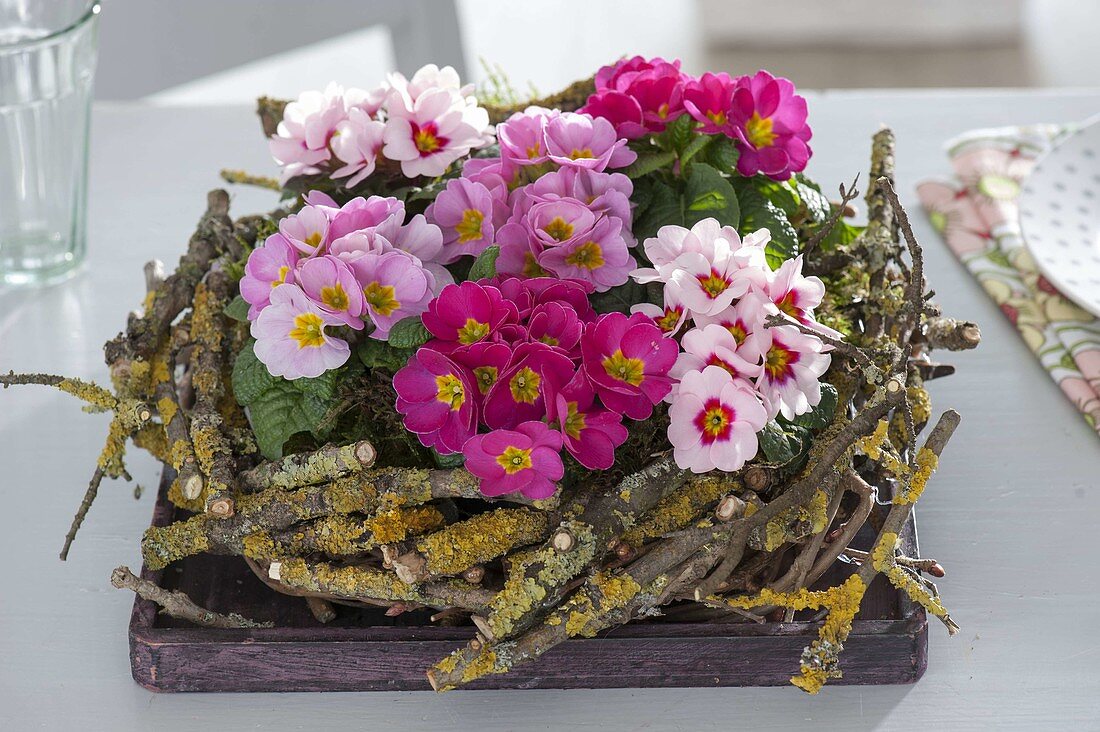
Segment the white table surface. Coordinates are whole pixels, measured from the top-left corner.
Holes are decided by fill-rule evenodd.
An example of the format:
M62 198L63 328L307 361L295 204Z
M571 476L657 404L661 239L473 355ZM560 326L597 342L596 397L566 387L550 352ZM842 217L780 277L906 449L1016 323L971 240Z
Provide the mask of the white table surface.
M929 278L947 314L979 321L984 337L980 350L952 357L960 372L931 386L936 408L958 408L964 419L918 509L923 554L939 559L949 572L939 587L962 631L953 639L932 621L928 673L916 686L828 687L816 698L790 688L420 693L308 694L153 694L130 680L125 633L133 597L108 585L110 570L121 563L139 567L139 539L149 519L158 466L142 454L129 463L135 479L149 490L139 502L125 483L106 483L65 564L56 555L103 440L106 418L84 415L72 399L43 387L18 387L0 393L0 729L114 730L363 728L400 730L542 730L875 729L1083 728L1100 729L1100 576L1094 541L1100 521L1100 442L1049 379L997 309L943 246L916 207L913 185L924 176L947 173L942 141L975 126L1078 120L1100 111L1100 92L823 92L810 98L815 154L809 172L829 190L867 168L869 135L883 122L898 132L899 187L926 248ZM223 165L268 173L272 167L250 110L243 107L156 108L140 105L102 105L94 110L89 264L77 278L53 289L0 292L0 368L104 379L101 344L116 333L143 296L141 265L152 257L175 262ZM267 210L274 199L267 191L235 190L234 213Z

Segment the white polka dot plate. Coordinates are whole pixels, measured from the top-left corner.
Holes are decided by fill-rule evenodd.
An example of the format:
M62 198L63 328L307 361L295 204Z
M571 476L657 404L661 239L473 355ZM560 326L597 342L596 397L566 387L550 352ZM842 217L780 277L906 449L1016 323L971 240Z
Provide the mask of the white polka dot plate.
M1100 124L1091 124L1066 139L1043 158L1024 182L1020 203L1021 225L1025 243L1039 269L1052 284L1081 307L1100 317Z

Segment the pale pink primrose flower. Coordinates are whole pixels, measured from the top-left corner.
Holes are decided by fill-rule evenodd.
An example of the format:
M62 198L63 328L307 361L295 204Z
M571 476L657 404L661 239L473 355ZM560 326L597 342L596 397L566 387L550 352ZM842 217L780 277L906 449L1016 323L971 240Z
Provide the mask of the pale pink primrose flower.
M341 259L332 255L324 255L305 260L301 263L296 278L297 283L309 298L323 310L339 319L346 325L358 330L363 328L364 299L363 292L351 268Z
M393 325L403 318L420 315L427 310L432 299L435 286L434 275L423 267L419 259L399 249L382 253L368 253L352 261L350 265L361 288L365 305L365 313L375 325L375 330L370 334L373 339L386 340Z
M433 87L412 100L400 93L391 93L387 100L387 110L390 115L383 136L385 157L400 162L403 173L410 178L422 175L432 177L441 176L451 164L474 149L487 144L486 135L489 125L488 114L483 108L468 103L457 91Z
M778 326L770 328L759 328L748 337L744 346L751 348L762 355L763 367L756 381L757 389L770 405L773 418L777 412L789 420L808 412L821 401L820 378L830 366L831 358L826 352L830 348L816 337L802 333L795 326Z
M453 90L464 97L472 94L475 88L473 84L462 86L458 72L451 66L439 67L435 64L426 64L416 71L411 79L407 79L404 75L398 72L391 73L388 78L389 89L395 90L414 103L423 93L436 89L444 89Z
M764 407L754 393L736 380L722 367L708 366L701 371L691 371L683 377L669 411L670 421L668 436L674 448L674 458L678 466L696 473L702 473L717 469L727 472L736 471L756 455L758 448L757 432L766 424L768 417Z
M250 333L256 340L254 352L272 375L292 380L303 377L314 378L329 370L344 365L350 356L350 348L344 340L330 336L326 331L327 327L342 325L342 320L318 307L296 284L281 284L272 290L269 304L251 324Z
M730 306L734 299L743 296L755 282L763 281L764 271L746 258L745 253L732 250L725 239L716 239L713 244L712 251L707 254L691 252L680 255L672 264L665 265L660 272L667 277L665 288L682 301L688 310L707 315L717 314Z
M269 236L262 245L254 249L250 254L245 267L245 273L240 282L240 292L243 299L250 304L248 318L253 321L269 303L271 294L274 288L281 284L294 282L299 256L298 252L282 234L276 233Z
M345 96L349 94L357 100L365 96L365 92L353 91L346 92L343 88L333 83L323 91L307 91L284 109L283 117L269 143L271 154L283 168L280 180L284 184L293 177L320 173L331 157L329 143L339 124L346 116L346 105Z
M793 318L807 324L812 323L812 311L820 304L825 293L825 287L821 280L815 276L806 277L802 275L803 257L799 255L782 263L780 267L769 275L766 291L769 298L780 311Z
M718 324L727 329L734 337L738 344L743 344L749 334L761 328L767 316L775 311L774 307L766 297L754 290L750 290L729 308L716 314L710 315L695 313L691 317L697 328L701 328L713 323Z
M326 242L329 232L329 220L324 210L313 206L307 205L294 214L284 217L279 223L279 230L286 240L302 254L308 256L313 256L319 253L323 253L323 247Z
M544 134L548 159L563 167L576 167L602 171L608 167L617 168L625 167L637 159L637 154L628 148L626 139L620 139L611 122L602 118L594 118L586 114L565 112L546 121Z
M343 165L332 172L331 178L342 178L350 176L344 184L347 188L352 188L373 173L383 145L382 137L385 126L383 122L371 118L363 109L353 108L348 111L348 117L337 125L336 131L331 141L332 151Z
M691 371L701 371L708 366L717 366L726 370L736 379L742 380L747 388L751 388L751 381L761 373L760 354L752 351L750 347L740 345L730 331L718 324L712 324L704 327L690 330L685 333L681 342L682 350L670 372L670 376L675 379L682 379L685 374Z

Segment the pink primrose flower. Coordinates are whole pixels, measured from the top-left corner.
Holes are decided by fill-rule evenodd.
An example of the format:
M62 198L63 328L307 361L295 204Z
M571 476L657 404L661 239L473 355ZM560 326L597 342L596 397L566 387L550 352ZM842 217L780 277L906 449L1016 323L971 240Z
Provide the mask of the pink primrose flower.
M328 327L341 325L343 321L319 307L295 284L280 284L272 290L269 305L262 310L250 326L251 335L256 339L254 353L273 376L280 376L290 380L304 377L312 378L344 364L350 356L350 348L344 340L330 336L326 331Z
M551 423L556 423L562 434L565 449L584 466L596 470L608 469L613 466L615 449L625 441L630 433L623 424L621 415L599 407L595 400L595 391L582 367L564 388L557 394L548 416Z
M518 492L531 499L543 499L551 497L557 489L556 482L564 476L564 468L560 454L562 443L561 433L541 422L529 421L516 426L514 430L499 430L471 437L463 448L467 470L481 479L480 490L486 496L493 497Z
M305 260L301 263L296 279L298 283L307 296L324 311L339 319L344 324L358 330L363 328L362 316L364 312L364 293L351 268L339 258L331 255L325 255Z
M550 404L554 401L557 393L568 383L574 372L573 360L562 351L540 342L527 342L516 346L508 367L485 397L482 421L492 429L510 428L521 422L545 418Z
M434 295L435 277L416 257L400 250L391 250L381 253L368 253L350 262L350 266L361 289L364 313L375 324L375 330L370 334L373 339L386 340L393 325L404 318L423 314L428 308Z
M673 339L665 337L660 330L646 315L638 313L628 316L615 311L598 317L594 322L587 325L581 340L582 357L584 368L604 405L635 420L646 420L652 413L653 406L662 400L670 391L673 380L667 375L677 359L678 347Z
M812 153L807 143L813 134L807 123L807 106L805 98L795 93L795 86L788 79L772 77L767 71L759 71L754 75L737 78L731 109L735 135L742 145L736 169L743 175L750 176L762 173L776 180L787 180L793 173L803 171Z
M443 354L430 348L421 347L405 366L394 375L393 384L397 393L396 410L403 415L404 427L417 435L421 443L444 454L460 452L464 444L477 430L476 387L468 371Z
M766 424L768 416L757 396L720 366L708 366L701 371L691 371L685 375L669 410L670 420L668 436L674 448L674 458L678 466L696 473L702 473L717 469L728 472L737 471L758 452L757 432Z
M245 267L245 273L240 282L240 292L244 300L250 304L248 316L250 320L255 320L261 310L269 304L272 290L281 284L294 282L299 256L298 252L282 234L276 233L269 236L262 245L254 249L250 254Z

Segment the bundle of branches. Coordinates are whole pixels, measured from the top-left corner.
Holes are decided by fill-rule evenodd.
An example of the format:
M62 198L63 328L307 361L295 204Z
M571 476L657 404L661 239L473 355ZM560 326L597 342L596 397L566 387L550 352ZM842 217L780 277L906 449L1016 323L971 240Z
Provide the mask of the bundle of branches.
M61 553L65 555L104 477L128 477L122 457L128 440L149 451L175 472L168 497L180 510L180 521L148 530L141 544L147 568L154 569L202 552L242 557L275 591L305 597L321 622L334 617L333 602L382 607L391 615L431 607L436 619L469 623L471 642L426 670L433 688L448 691L490 674L507 673L572 637L590 637L615 626L663 612L761 622L809 609L825 612L818 637L804 652L795 684L812 693L841 672L837 660L865 592L878 573L954 631L955 627L930 578L944 574L937 562L901 555L898 536L960 418L951 410L940 416L921 444L917 436L933 418L924 382L952 371L930 359L931 349L972 349L980 338L976 325L943 317L926 292L922 253L893 191L894 137L886 128L873 137L867 228L853 238L821 247L858 193L844 186L828 220L800 244L807 268L828 283L820 319L843 326L847 339L834 339L782 313L769 317L766 327L793 326L823 339L834 352L821 405L796 420L763 430L760 454L737 472L689 473L672 460L659 415L633 432L612 470L574 475L551 498L538 500L514 494L488 499L466 468L425 464L424 448L410 442L392 410L391 369L378 363L326 388L333 408L310 408L312 391L283 395L274 407L291 426L305 409L312 435L288 426L285 456L265 460L249 420L258 408L247 388L256 357L246 345L247 324L234 312L238 270L251 249L282 213L231 220L225 191L210 192L208 205L174 274L164 278L155 264L147 268L148 295L143 308L105 349L114 389L44 374L8 374L0 384L48 384L85 400L90 410L113 413L108 439ZM253 627L248 619L209 612L120 568L112 580L163 605L167 611L203 626ZM870 552L849 547L879 505L879 488L889 488L892 499L881 512ZM855 570L840 585L820 586L820 581L841 557ZM325 441L349 420L361 439ZM264 101L260 113L281 115L281 105Z

